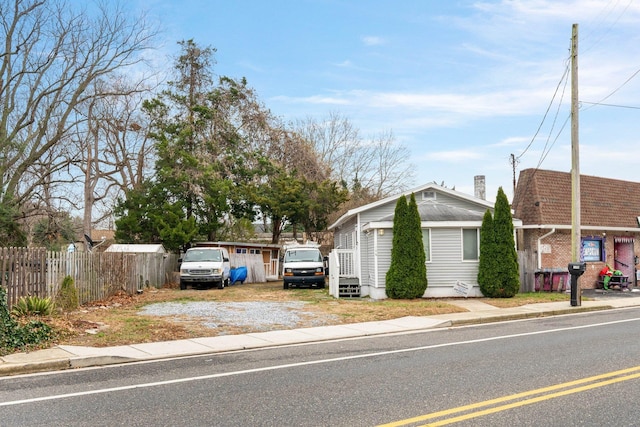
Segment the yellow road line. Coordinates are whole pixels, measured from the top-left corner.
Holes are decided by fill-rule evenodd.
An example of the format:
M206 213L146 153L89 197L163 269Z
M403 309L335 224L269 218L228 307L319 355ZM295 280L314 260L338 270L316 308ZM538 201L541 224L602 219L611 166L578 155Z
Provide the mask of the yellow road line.
M568 382L546 387L501 397L441 411L381 425L378 427L398 427L432 419L439 418L514 400L543 393L549 393L558 390L569 388L570 389L504 405L497 407L475 412L435 423L429 425L435 426L448 424L509 409L515 407L527 405L552 398L584 391L640 377L640 373L630 374L640 370L640 366L635 367L624 369ZM595 383L579 387L575 387L587 383ZM613 379L606 380L608 377Z

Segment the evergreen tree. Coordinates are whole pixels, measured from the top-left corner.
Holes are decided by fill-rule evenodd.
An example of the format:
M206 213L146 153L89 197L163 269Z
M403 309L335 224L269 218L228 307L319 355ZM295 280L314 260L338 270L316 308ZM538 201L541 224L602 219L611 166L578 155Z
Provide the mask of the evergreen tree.
M406 201L406 197L403 194L397 201L394 213L392 246L390 267L386 274L386 293L389 298L402 298L402 291L404 280L406 255L404 252L404 247L403 242L405 229L404 225L408 210L408 206Z
M506 298L513 297L519 290L520 286L518 261L515 245L513 222L509 202L501 186L499 187L494 209L494 217L493 224L495 239L495 251L496 273L494 278L495 284L494 295L486 295L488 296Z
M396 204L393 229L393 242L390 267L386 275L386 292L388 297L408 299L421 297L427 288L426 267L425 263L426 257L422 237L421 222L414 195L412 194L408 205L405 196L401 196Z
M493 216L488 208L484 215L482 225L480 232L480 248L478 274L477 280L481 291L484 296L491 296L496 294L494 277L495 279L497 272L496 245L493 223Z
M408 284L409 294L408 298L418 298L423 296L427 286L426 257L422 234L421 220L414 194L412 192L408 206L407 241L409 256L409 273L410 279Z

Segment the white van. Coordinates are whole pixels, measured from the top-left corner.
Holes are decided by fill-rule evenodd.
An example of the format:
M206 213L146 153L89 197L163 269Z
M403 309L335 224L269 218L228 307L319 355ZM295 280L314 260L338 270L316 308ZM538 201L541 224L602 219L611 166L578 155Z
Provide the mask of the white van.
M288 289L293 286L299 287L305 286L325 288L325 268L322 255L318 247L310 246L294 246L285 249L283 261L283 288Z
M218 247L195 247L187 250L182 259L180 267L180 289L185 290L189 284L193 286L198 285L210 286L215 284L220 290L229 285L230 263L227 249Z

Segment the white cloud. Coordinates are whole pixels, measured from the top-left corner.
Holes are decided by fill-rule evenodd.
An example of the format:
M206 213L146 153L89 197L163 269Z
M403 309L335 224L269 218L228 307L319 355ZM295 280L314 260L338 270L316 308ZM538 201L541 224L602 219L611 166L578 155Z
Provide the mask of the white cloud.
M351 68L353 67L353 63L349 60L345 60L339 63L335 63L334 65L338 67L347 68Z
M376 46L385 44L385 40L383 38L375 36L363 36L361 39L363 43L367 46Z

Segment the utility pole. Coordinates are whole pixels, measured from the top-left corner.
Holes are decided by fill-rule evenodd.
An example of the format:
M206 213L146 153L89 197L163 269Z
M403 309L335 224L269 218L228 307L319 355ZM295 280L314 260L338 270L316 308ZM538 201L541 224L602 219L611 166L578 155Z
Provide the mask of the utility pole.
M572 247L572 257L569 266L569 271L571 275L571 306L581 306L581 290L578 283L579 276L583 274L585 270L585 264L580 262L579 255L580 257L581 232L580 228L581 222L580 213L581 209L580 196L579 142L579 128L578 111L579 107L578 88L578 24L573 24L572 31L571 56L571 147L572 167L571 171L572 193L572 237L571 241Z
M516 188L516 168L518 161L515 157L516 156L512 153L510 156L510 162L512 166L513 178L513 193L515 196Z

